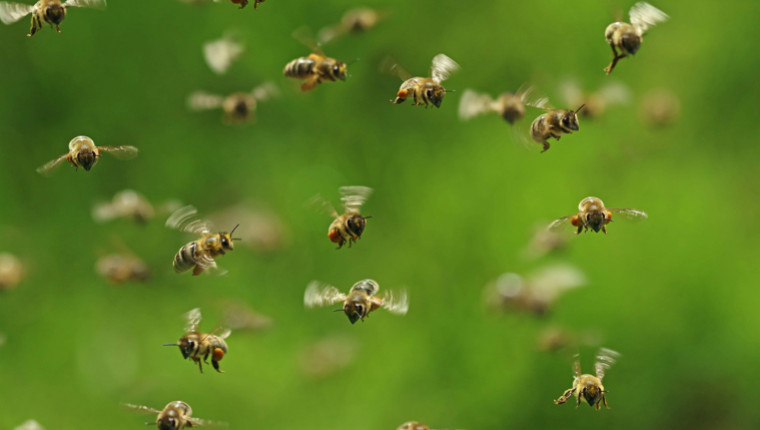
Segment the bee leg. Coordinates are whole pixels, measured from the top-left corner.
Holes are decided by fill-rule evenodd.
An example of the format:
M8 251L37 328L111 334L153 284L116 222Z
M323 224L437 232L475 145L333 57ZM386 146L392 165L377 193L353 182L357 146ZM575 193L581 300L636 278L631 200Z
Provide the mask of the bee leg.
M241 5L239 9L243 9L248 4L248 0L243 0L241 3ZM255 6L254 4L254 8L255 10Z
M220 370L219 367L218 361L212 360L212 364L215 370L220 373L225 373L225 372Z
M582 232L583 228L583 224L580 224L577 229L576 234L580 234Z
M61 31L58 25L55 26L56 31L57 31L60 35Z
M543 149L541 152L542 153L546 152L550 147L550 145L547 140L542 141Z
M195 265L193 272L193 276L197 276L201 274L204 270L204 268L198 265Z
M611 409L608 405L606 401L606 398L603 393L602 396L602 401L604 404L605 408L609 410L610 409Z
M567 401L572 395L575 389L573 388L569 388L571 389L566 390L560 398L554 401L554 403L558 405L566 403Z
M31 37L37 32L38 28L38 21L37 17L33 15L31 19L31 24L30 33L26 36Z
M203 373L201 360L197 360L199 367L200 373Z
M607 232L605 226L602 226L602 230L605 235L607 234Z

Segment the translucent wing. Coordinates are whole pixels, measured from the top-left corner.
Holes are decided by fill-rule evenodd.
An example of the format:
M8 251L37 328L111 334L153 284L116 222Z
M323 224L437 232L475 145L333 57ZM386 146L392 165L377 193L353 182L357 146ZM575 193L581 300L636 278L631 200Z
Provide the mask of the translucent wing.
M194 426L204 427L214 429L224 428L228 427L228 423L224 422L214 421L191 417L188 419L192 424Z
M320 212L323 212L336 219L339 215L332 205L328 202L320 195L316 195L306 202L306 206L314 209Z
M380 64L379 69L381 73L387 74L399 77L402 80L406 80L412 77L405 69L400 66L394 58L388 56L383 59Z
M346 33L346 29L340 24L337 24L332 26L323 28L318 32L317 39L320 45L327 43L333 39L341 35Z
M459 65L453 60L444 54L438 54L432 59L431 76L435 82L440 83L448 78L450 74L459 69Z
M306 288L304 296L304 305L309 308L327 306L346 300L346 295L340 292L336 287L320 283L316 281L312 281Z
M577 214L573 214L559 218L550 223L546 230L553 231L560 231L564 229L572 229L576 228L571 223L571 218Z
M562 82L560 86L559 91L564 102L571 106L578 106L582 104L584 99L583 93L577 81L572 79L569 79Z
M105 9L106 5L106 0L70 0L64 3L66 7L82 7L100 9Z
M37 172L43 175L49 175L54 172L55 169L60 166L62 162L66 160L69 154L67 153L54 160L53 160L38 168Z
M665 22L669 17L668 15L650 4L645 2L638 2L632 6L629 12L630 21L640 36L643 35L649 28L661 22Z
M599 95L609 104L624 104L629 102L631 98L631 92L627 86L619 82L607 82L599 91ZM579 106L581 103L570 103L571 106Z
M188 96L187 105L189 109L197 111L215 109L219 108L223 105L224 97L214 94L207 93L202 91L197 91Z
M607 369L609 369L611 365L615 363L620 354L618 352L605 348L601 348L598 352L596 356L595 365L595 374L599 379L603 379L604 376Z
M345 186L338 188L341 195L341 200L347 212L358 213L362 205L373 191L371 188L362 186Z
M408 311L409 305L408 300L408 296L406 290L402 290L397 294L395 294L391 291L386 291L380 296L383 302L382 307L392 313L401 315L405 315Z
M183 319L184 319L186 323L184 329L187 332L196 332L200 323L202 319L200 308L194 308L189 311L183 315Z
M145 413L155 414L159 414L161 411L148 407L149 406L138 405L127 403L123 403L122 406L127 409L133 410Z
M131 159L136 157L138 153L138 149L136 147L128 145L123 145L121 146L114 146L98 147L99 151L107 152L113 155L117 158L122 160L126 160Z
M548 98L542 95L538 94L534 87L530 86L522 86L517 92L520 96L522 101L526 106L530 106L535 108L547 110L554 109Z
M497 111L496 101L489 95L484 93L479 93L468 89L466 89L461 97L458 110L458 115L461 120L468 120L472 117L487 113Z
M574 356L573 369L573 373L575 377L580 377L581 375L581 367L580 363L579 354L575 354Z
M256 100L263 101L273 98L278 97L280 93L279 89L271 82L265 82L265 83L255 88L251 93L251 94Z
M224 74L227 70L233 61L240 57L244 50L243 45L230 37L224 37L224 38L205 43L203 47L204 58L211 70L218 74Z
M181 208L172 213L165 223L166 226L172 228L182 231L203 235L204 234L208 234L210 231L209 227L206 221L197 218L197 209L190 205Z
M294 39L295 39L307 47L315 53L319 55L323 55L323 52L319 44L315 41L316 39L311 29L305 26L297 29L293 31L292 35Z
M607 209L611 212L616 215L618 215L622 218L631 221L641 221L647 219L648 215L644 212L636 209L626 208L619 208L617 209Z
M11 24L16 22L32 12L33 10L33 5L22 4L16 3L2 2L0 5L0 20L5 24Z

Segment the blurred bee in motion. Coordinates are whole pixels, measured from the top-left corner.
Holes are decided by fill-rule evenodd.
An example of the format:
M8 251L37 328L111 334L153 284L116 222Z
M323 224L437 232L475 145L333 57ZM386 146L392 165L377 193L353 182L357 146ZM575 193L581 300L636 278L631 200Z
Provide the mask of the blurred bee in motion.
M585 107L579 114L590 119L597 118L603 115L609 106L627 104L631 99L629 88L618 82L607 82L594 92L586 92L582 91L577 81L571 80L567 80L561 84L560 91L565 101L568 105L575 106L580 105Z
M112 284L117 285L127 282L146 282L150 277L150 270L146 263L136 256L130 253L115 253L106 255L98 259L96 263L96 272Z
M140 224L144 224L155 216L155 211L153 207L145 197L133 190L128 189L119 192L115 194L111 202L99 203L94 206L92 215L95 221L102 222L117 218L123 218L131 220Z
M577 110L552 109L542 114L532 122L530 131L531 137L534 141L543 145L542 153L547 151L551 147L547 139L555 138L558 142L562 134L572 134L573 131L578 131L579 129L577 114L585 106L581 105Z
M202 318L201 313L199 308L195 308L185 314L186 324L185 328L186 334L180 338L176 344L164 344L164 346L178 346L182 354L184 359L190 358L199 365L200 372L203 373L201 359L207 364L209 356L211 356L213 368L220 373L225 373L219 369L219 361L221 361L228 350L225 340L231 333L230 329L219 326L210 333L202 333L198 331L198 327Z
M548 100L545 98L540 98L532 99L531 95L533 91L533 87L521 87L517 92L513 93L509 92L501 94L495 99L489 95L484 93L479 93L472 90L465 90L460 101L458 114L461 120L468 120L476 116L493 112L498 114L508 123L513 124L525 116L525 107L528 106L544 109L548 107Z
M360 238L365 228L366 222L371 216L362 216L360 212L361 207L372 192L372 189L364 186L345 186L339 188L345 212L339 215L335 209L319 195L311 199L309 205L320 207L324 211L334 218L328 229L328 237L331 242L339 244L337 249L341 249L344 244L348 243L350 248L354 242Z
M283 248L290 242L290 232L279 216L262 204L256 203L240 203L209 215L209 221L216 225L230 225L237 222L247 227L244 232L238 233L243 243L259 252L273 252Z
M342 336L334 336L322 339L305 347L300 355L300 366L302 373L309 377L316 379L323 379L337 373L349 366L354 360L356 356L358 347L355 339Z
M304 305L309 308L327 306L343 301L343 307L334 311L343 311L347 316L352 324L367 317L373 311L381 307L395 314L404 315L408 312L408 298L405 290L396 296L390 291L385 292L382 297L376 296L380 286L375 280L365 279L353 285L348 295L341 293L336 287L313 281L307 286L304 297Z
M633 55L637 52L641 45L643 36L649 28L668 19L668 15L651 5L645 2L638 2L632 6L629 12L630 23L619 22L615 22L609 25L605 30L605 37L613 52L613 61L604 69L607 75L611 73L619 60L629 55Z
M207 64L212 71L220 75L225 73L232 63L240 57L244 50L243 44L238 41L231 34L227 34L220 39L208 42L203 45L203 53Z
M182 273L192 268L194 277L209 269L218 269L215 259L226 254L226 252L234 250L234 240L241 240L231 237L239 225L235 226L230 233L225 232L211 233L207 222L196 218L197 210L191 206L186 206L174 212L166 221L166 226L183 231L200 235L200 238L183 246L174 257L173 266L176 273Z
M279 90L270 81L259 86L249 93L239 92L231 94L225 97L200 91L191 94L188 100L188 105L189 109L196 111L208 110L222 108L224 115L224 122L228 124L237 124L250 122L255 120L255 114L257 106L257 102L265 101L278 96Z
M69 0L65 2L58 0L39 0L33 5L8 2L0 2L0 20L5 24L12 24L30 14L32 15L30 33L26 36L31 37L46 24L54 26L57 32L61 33L59 26L65 17L69 7L83 7L101 9L105 8L106 4L106 0Z
M15 255L8 253L0 253L0 292L13 290L25 277L25 269L23 264Z
M313 90L319 84L326 82L345 81L348 74L347 69L347 64L341 61L325 56L320 46L313 42L313 38L306 29L299 29L294 32L292 36L313 51L306 57L299 57L289 62L283 69L283 74L287 77L305 81L301 86L301 90L305 92Z
M397 430L431 430L430 427L424 424L415 421L411 421L403 424L398 427Z
M588 345L599 344L602 338L596 333L585 331L580 333L557 327L549 327L540 333L536 344L537 350L543 352L557 352L570 349L576 349L582 345Z
M101 156L101 152L108 152L120 159L125 160L133 158L137 155L138 151L136 147L127 145L123 146L100 147L95 145L92 139L86 136L78 136L69 141L69 152L49 162L37 169L38 173L45 175L52 173L56 167L60 166L63 161L71 163L77 169L81 165L87 172L95 165Z
M610 409L606 402L605 391L602 381L606 371L615 361L620 354L607 348L601 348L596 356L595 366L595 375L581 373L581 368L579 359L577 355L573 365L574 377L572 388L566 390L560 398L553 402L558 405L566 403L574 394L577 399L576 408L580 406L581 400L585 400L589 405L597 410L600 410L602 402L606 408Z
M45 430L43 426L39 424L36 420L31 419L26 421L20 425L14 428L14 430Z
M162 410L157 410L144 405L124 404L123 406L129 409L152 414L157 414L156 425L159 430L181 430L187 428L200 427L204 426L211 427L224 427L224 423L209 421L192 417L192 408L186 402L180 401L173 401L165 406Z
M679 99L675 93L666 89L648 91L644 96L639 106L639 116L644 123L651 127L664 127L672 125L677 119L680 114L681 106Z
M606 234L606 225L614 220L612 218L613 213L620 216L625 219L638 221L648 218L647 213L634 209L607 209L599 198L590 196L583 199L578 206L579 212L575 214L566 216L555 220L548 226L548 230L558 230L569 225L576 228L576 234L579 234L590 229L598 233L600 230Z
M406 99L411 97L414 101L413 106L424 105L427 107L432 103L435 107L439 108L447 91L441 84L444 81L454 72L459 69L459 65L449 57L443 54L438 54L433 58L431 68L431 77L413 77L392 60L388 59L382 67L387 69L395 74L404 81L401 86L395 99L390 102L397 104L403 103Z
M547 267L527 277L523 277L515 273L503 273L499 278L487 285L484 294L487 304L494 309L514 310L529 312L539 316L545 315L560 295L566 291L585 285L586 279L583 273L578 269L572 266L559 264Z
M569 241L567 236L555 231L547 230L545 222L536 227L533 235L528 245L523 249L522 254L527 260L534 260L545 256L552 253L560 251L566 247Z
M231 300L224 303L224 326L237 332L244 331L265 331L273 326L272 318L259 313L237 302Z
M343 16L340 23L321 29L318 34L318 39L321 44L327 43L337 37L347 34L356 34L365 32L370 30L376 26L378 22L385 18L388 14L372 9L363 7L359 7L347 11Z

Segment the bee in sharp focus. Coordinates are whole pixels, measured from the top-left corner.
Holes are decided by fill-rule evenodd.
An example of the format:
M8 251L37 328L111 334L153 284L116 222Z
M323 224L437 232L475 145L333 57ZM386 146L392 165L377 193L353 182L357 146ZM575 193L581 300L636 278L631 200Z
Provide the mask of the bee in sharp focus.
M164 344L164 346L178 346L182 354L185 359L190 358L199 365L200 372L203 373L201 358L207 365L209 356L211 357L213 368L220 373L225 373L219 369L219 363L228 351L228 347L225 340L231 333L230 329L219 326L210 333L202 333L198 331L198 327L202 318L201 313L199 308L195 308L185 314L186 324L185 328L186 334L180 338L176 344Z
M360 208L372 192L372 189L364 186L345 186L339 188L345 212L339 215L337 211L327 202L320 196L316 196L310 200L310 205L318 206L334 218L328 229L328 237L331 242L339 244L337 249L341 249L344 244L348 243L350 248L354 242L360 238L365 228L367 217L361 215Z
M43 24L49 24L52 28L54 25L57 32L61 33L59 26L65 17L69 7L82 7L102 9L106 7L106 0L69 0L65 2L58 0L40 0L33 5L7 2L0 2L0 20L5 24L11 24L16 22L26 16L32 13L30 33L26 36L31 37L42 28Z
M405 290L396 296L390 291L385 292L381 297L376 295L379 289L378 283L370 278L355 283L347 295L340 292L336 287L313 281L307 286L304 297L304 303L306 307L311 308L331 305L336 303L343 302L343 307L335 311L343 311L347 316L352 324L361 319L362 321L373 311L381 307L395 314L404 315L408 312L408 298Z
M23 264L15 255L8 253L0 253L0 292L13 290L22 281L25 276L25 269Z
M206 221L195 218L197 211L193 206L186 206L174 212L166 221L166 226L180 230L200 235L200 238L181 247L173 259L174 272L181 273L193 268L193 275L196 276L208 269L218 269L215 259L226 254L226 252L234 250L234 240L240 240L232 237L239 225L235 226L230 233L224 232L212 233Z
M546 314L560 295L565 291L583 286L586 282L584 274L577 268L567 265L559 264L547 267L528 276L524 277L514 273L507 273L503 274L493 282L487 285L484 294L486 301L489 306L497 309L514 310L530 312L538 316L542 316Z
M259 86L249 93L239 92L231 94L225 97L200 91L193 93L188 99L188 107L192 110L198 111L222 108L224 115L224 121L228 124L245 123L255 120L255 114L258 102L265 101L275 97L279 94L279 90L270 81Z
M558 141L562 134L572 134L573 131L578 131L579 129L577 114L585 106L581 105L576 111L560 109L550 110L542 114L532 122L530 131L531 137L534 141L543 145L542 153L547 151L551 147L547 139L554 138Z
M494 100L490 95L483 93L479 93L472 90L465 90L461 98L458 112L460 119L466 120L479 115L494 112L498 114L511 125L525 116L525 107L528 106L544 109L548 106L548 100L545 98L532 98L533 87L522 87L514 93L508 92L500 95Z
M345 81L348 75L346 63L326 56L319 45L313 42L313 38L306 29L298 29L292 36L313 51L306 57L299 57L289 62L283 69L283 74L287 77L305 81L301 86L301 90L305 92L313 90L319 84L326 82Z
M603 115L609 106L625 104L631 99L630 90L625 86L618 82L608 82L604 84L595 91L591 92L586 92L582 91L577 81L573 80L566 80L561 85L560 90L566 103L571 106L581 105L585 107L579 114L590 119L597 118Z
M99 147L95 145L92 139L86 136L78 136L69 141L69 152L49 162L37 169L38 173L45 175L50 173L64 161L68 161L77 169L81 165L87 172L97 163L103 152L108 152L119 158L124 160L133 158L138 154L138 149L133 146L126 145L122 146Z
M641 210L627 208L623 209L607 209L599 198L590 196L583 199L578 206L579 212L575 214L566 216L555 220L548 226L548 230L557 230L569 225L576 228L576 234L579 234L590 229L598 233L600 230L606 234L606 225L613 221L612 214L621 215L622 218L630 220L642 220L648 218L647 214Z
M210 421L192 417L192 409L189 404L183 401L173 401L168 404L161 410L157 410L143 405L125 404L123 406L129 409L152 414L157 414L156 425L159 430L181 430L187 428L199 427L203 426L210 427L224 427L224 423Z
M597 410L601 408L602 402L606 408L610 409L606 402L605 391L602 381L606 371L615 361L620 354L607 348L601 348L596 355L595 366L595 375L581 373L581 368L579 359L577 355L573 365L574 377L572 388L566 390L560 398L553 402L558 405L566 403L574 394L577 399L576 408L580 406L581 400L585 400L589 405Z
M630 22L632 23L616 22L609 25L605 30L605 37L613 52L613 60L604 70L608 76L616 65L619 60L629 55L633 55L637 52L641 45L643 36L649 28L668 19L668 15L651 5L645 2L638 2L632 6L629 12Z
M322 45L328 42L339 36L350 33L355 34L365 32L375 27L378 22L386 17L388 13L380 12L373 9L362 7L349 10L343 15L340 23L320 30L318 34L318 39Z
M413 106L424 105L427 107L431 104L439 109L447 90L440 84L445 80L454 72L459 69L459 65L449 57L443 54L438 54L433 58L431 68L431 77L413 77L397 64L392 64L389 69L394 72L404 81L399 90L395 99L390 102L397 104L403 103L406 99L411 97L414 101Z

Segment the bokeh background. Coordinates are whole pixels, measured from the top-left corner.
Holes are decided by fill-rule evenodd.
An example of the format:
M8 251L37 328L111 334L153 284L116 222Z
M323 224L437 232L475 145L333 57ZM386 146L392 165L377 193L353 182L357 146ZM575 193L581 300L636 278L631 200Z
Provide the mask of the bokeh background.
M760 349L758 273L757 75L758 3L753 1L703 2L658 1L671 20L652 29L636 57L622 60L610 78L601 71L612 55L602 32L617 17L626 17L632 2L474 2L395 0L363 3L391 13L371 32L330 42L325 53L352 63L347 82L326 83L306 95L281 74L285 63L309 51L290 36L301 25L317 29L335 23L354 1L289 2L274 0L239 11L232 3L193 5L168 0L112 0L105 11L71 9L58 35L48 27L27 39L28 20L0 28L1 89L0 251L12 252L26 264L27 277L16 289L0 294L0 428L9 429L32 417L48 429L134 429L155 418L119 409L122 401L160 408L177 398L191 403L198 417L228 422L231 428L389 430L412 418L439 429L572 428L757 428ZM121 219L99 225L91 218L92 205L129 187L156 203L172 199L195 205L204 216L245 201L278 215L286 233L272 250L243 243L219 261L228 275L195 277L172 273L171 258L192 236L165 228L163 215L142 227ZM569 77L590 91L613 79L630 88L632 99L595 120L581 119L580 132L561 138L546 154L518 142L511 128L495 115L459 122L456 105L467 87L495 95L530 82L563 108L559 87ZM576 265L590 279L586 286L568 293L542 318L519 312L488 312L483 303L483 286L504 272L527 273L556 262ZM182 336L182 314L195 306L204 310L202 328L211 329L222 316L226 300L243 304L273 319L271 330L232 334L220 375L208 367L203 375L174 348L160 346ZM583 368L589 371L598 345L622 354L605 379L611 411L551 404L571 383L571 351L542 352L535 346L541 333L552 326L574 333L593 332L597 343L580 346ZM634 207L650 213L646 222L610 224L609 234L572 236L568 249L537 260L522 254L538 225L570 213L586 195L598 195L610 207ZM303 308L303 289L313 278L346 289L368 276L387 289L408 288L411 307L405 318L379 311L352 327L342 314ZM438 110L389 103L401 81L377 71L382 58L390 54L414 75L427 74L433 55L444 52L462 66L445 84L452 90ZM336 251L325 235L330 219L304 205L316 193L338 204L337 187L354 183L375 188L364 212L374 216L357 246ZM196 89L221 94L250 89L267 80L279 86L282 97L259 105L255 124L224 126L220 112L188 112L184 101ZM140 156L125 163L107 155L89 172L64 166L50 179L37 174L34 169L66 151L69 139L84 133L101 145L136 145ZM112 286L94 272L96 259L125 245L152 267L149 283ZM335 335L356 349L344 369L321 377L307 376L300 367L306 347ZM248 49L223 77L212 73L202 59L201 45L233 29ZM681 100L681 115L669 126L649 127L638 114L643 95L654 89L669 89ZM541 111L530 110L524 126Z

